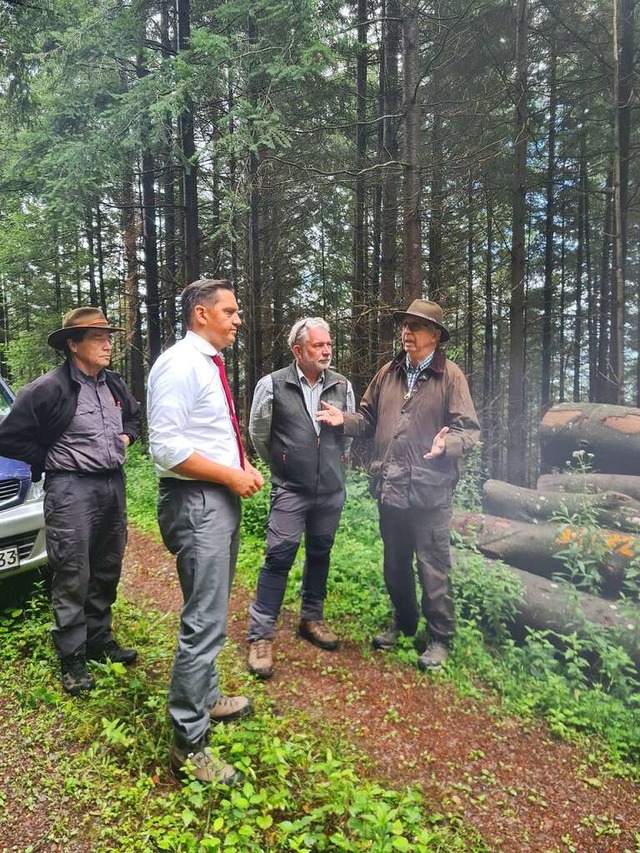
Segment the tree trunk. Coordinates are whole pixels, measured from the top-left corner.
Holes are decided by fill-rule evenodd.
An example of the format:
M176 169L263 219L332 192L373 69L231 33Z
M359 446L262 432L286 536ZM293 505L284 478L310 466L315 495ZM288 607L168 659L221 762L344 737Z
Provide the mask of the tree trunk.
M544 270L542 328L541 338L542 360L541 395L541 408L543 414L551 404L552 326L553 288L555 241L555 216L556 144L557 100L556 80L557 60L557 41L554 36L551 47L550 72L550 92L546 197L545 251Z
M615 403L614 385L612 378L609 360L609 350L611 315L611 301L609 267L609 263L611 252L611 235L613 223L613 201L611 189L613 182L613 173L609 172L607 180L602 238L599 280L598 341L597 378L597 386L596 401Z
M475 389L474 384L474 330L475 326L474 293L474 268L475 264L474 251L474 183L472 171L470 169L468 182L467 205L467 261L466 326L466 345L465 372L467 376L470 391L473 398Z
M94 224L93 219L93 211L91 205L87 205L85 209L85 233L88 249L88 267L89 297L90 305L97 307L99 306L98 293L96 285L95 268Z
M604 553L603 558L596 561L603 583L602 593L613 597L620 592L627 568L634 560L640 546L640 537L607 529L588 530L571 528L567 526L563 529L550 524L530 524L489 515L474 513L467 514L454 512L451 528L462 536L464 542L476 547L483 555L498 559L516 567L547 578L566 575L565 561L557 554L569 546L577 543L582 549L594 553Z
M172 152L174 135L173 117L166 115L165 122L167 141L163 155L164 165L162 176L164 235L164 266L161 282L161 288L163 327L163 340L165 347L175 342L177 322L176 297L178 291L177 272L176 197L175 188L176 172L174 165ZM171 32L171 12L174 5L173 0L163 0L161 12L161 40L164 58L173 57L176 47Z
M183 161L184 245L184 275L185 285L200 278L200 247L198 217L197 170L194 134L194 111L192 103L188 100L179 120L181 145ZM178 51L190 50L190 0L177 0L178 20Z
M493 473L497 471L499 456L499 443L496 439L496 421L494 393L495 386L494 365L494 328L493 305L493 208L490 195L485 183L486 214L486 250L485 273L484 301L485 315L483 351L483 421L489 435L495 436L492 442L483 442L482 447L483 460L487 471Z
M440 303L443 298L443 240L444 194L443 154L442 126L443 122L438 68L432 72L432 84L431 88L433 104L433 110L431 140L431 205L429 223L429 255L428 288L429 298Z
M578 193L577 231L576 264L575 283L575 322L573 346L573 400L578 403L581 398L580 388L582 355L583 291L583 257L584 235L584 210L582 193Z
M582 451L586 454L593 454L593 459L585 457L584 461L590 463L595 470L605 473L640 474L640 410L621 406L586 403L580 404L566 403L555 406L545 414L539 428L541 470L548 473L554 467L563 468L576 452Z
M145 281L145 298L147 313L147 331L149 358L150 366L160 354L162 346L160 322L159 287L157 237L156 213L155 176L155 161L145 144L142 159L142 182L143 232Z
M507 569L521 585L522 593L517 605L517 613L513 624L509 627L514 636L521 638L527 633L526 629L544 631L549 630L561 635L577 634L592 639L594 626L611 632L611 639L617 642L630 656L636 667L640 667L640 610L637 605L626 602L624 607L616 605L610 601L540 577L508 565ZM453 551L455 571L464 578L466 570L465 552ZM504 569L504 565L486 557L482 563L488 572Z
M586 493L593 494L597 493L614 492L622 493L640 501L640 476L595 473L577 474L561 473L563 474L544 474L539 477L537 483L537 489L544 491L557 491L567 493Z
M555 514L565 511L571 515L587 510L593 513L600 526L635 532L640 529L640 502L620 492L607 492L595 494L573 493L566 494L556 491L545 491L522 488L497 480L487 480L483 487L483 508L485 513L518 521L534 523L552 518Z
M627 244L628 187L632 97L633 63L634 9L635 0L619 0L621 32L618 38L618 0L613 0L614 104L614 167L613 171L614 247L615 272L613 287L611 339L611 362L615 394L614 401L622 404L624 397L624 326L625 304L625 279Z
M260 156L259 143L253 121L251 121L249 129L252 140L251 150L249 156L249 223L248 246L249 275L248 308L248 339L245 392L248 405L258 380L262 374L263 363L262 338L262 295L263 287L261 263L260 234L260 212L261 198L259 169L260 165ZM257 109L259 93L259 70L253 65L257 60L250 54L249 88L248 93L250 102ZM250 50L254 49L258 39L258 32L254 14L250 13L248 18L247 33Z
M527 460L525 433L524 389L525 371L524 345L525 333L524 317L525 299L525 274L526 174L528 131L527 101L528 95L527 54L527 0L517 0L515 28L516 36L516 115L514 139L513 204L511 270L511 293L509 317L510 337L510 359L508 417L509 427L507 438L507 476L510 482L523 485L526 476Z
M351 325L351 362L350 377L358 398L363 394L369 377L366 375L369 361L368 354L368 325L369 319L367 302L366 263L367 251L365 235L365 214L366 192L365 175L367 140L367 100L366 96L368 63L367 54L367 0L357 0L356 8L358 37L356 71L356 170L354 200L353 259L352 308Z
M419 63L419 45L418 4L417 0L407 0L403 4L403 113L404 135L404 185L403 189L404 209L404 235L403 300L406 305L413 300L421 297L423 292L422 275L422 249L420 213L421 179L420 173L421 129L421 113L419 97L420 72Z
M396 272L398 261L398 244L399 179L397 163L399 150L398 141L398 115L400 104L398 57L400 42L400 9L399 0L386 0L383 78L384 106L383 133L383 162L388 164L384 170L382 209L381 258L379 348L380 365L389 360L393 353L394 335L393 309L396 305Z
M121 223L123 238L125 269L125 287L127 314L126 328L129 340L128 355L130 366L130 384L132 395L145 407L144 363L140 313L139 268L137 253L138 224L136 218L136 209L132 175L127 175L123 182Z

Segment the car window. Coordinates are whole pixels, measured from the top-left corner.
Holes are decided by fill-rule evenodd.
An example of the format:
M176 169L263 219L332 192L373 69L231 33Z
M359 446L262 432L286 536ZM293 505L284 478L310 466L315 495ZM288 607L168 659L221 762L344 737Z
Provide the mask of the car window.
M12 399L10 394L4 385L0 384L0 422L7 415L11 407Z

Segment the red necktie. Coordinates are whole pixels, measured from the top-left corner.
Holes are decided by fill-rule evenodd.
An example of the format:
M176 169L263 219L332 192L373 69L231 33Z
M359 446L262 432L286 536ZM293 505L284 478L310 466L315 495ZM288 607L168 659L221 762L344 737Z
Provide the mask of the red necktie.
M241 467L244 469L244 451L238 421L236 415L223 361L218 353L212 359L219 371L221 381L228 407L237 442Z

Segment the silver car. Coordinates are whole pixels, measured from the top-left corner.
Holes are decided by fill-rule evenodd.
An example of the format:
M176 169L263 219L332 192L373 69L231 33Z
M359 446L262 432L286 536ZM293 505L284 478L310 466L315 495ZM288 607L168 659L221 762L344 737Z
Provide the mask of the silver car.
M32 483L30 467L25 463L0 456L0 583L19 574L30 572L46 564L47 560L45 541L42 482ZM7 415L15 395L0 377L0 421ZM0 586L0 608L5 597Z

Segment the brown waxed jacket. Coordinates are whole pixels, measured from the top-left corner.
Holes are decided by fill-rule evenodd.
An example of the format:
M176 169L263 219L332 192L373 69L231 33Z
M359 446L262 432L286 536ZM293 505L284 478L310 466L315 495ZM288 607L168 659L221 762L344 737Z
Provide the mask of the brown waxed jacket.
M379 370L364 393L357 413L344 413L344 433L348 436L374 435L373 455L370 465L370 491L381 503L403 509L418 507L431 508L449 506L459 474L458 461L479 441L480 429L466 378L458 366L447 358L442 350L437 349L430 364L417 381L410 396L406 398L405 352L401 353ZM422 458L430 449L435 436L443 426L450 427L445 439L445 454L432 460Z

